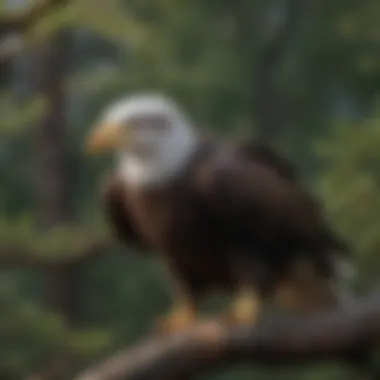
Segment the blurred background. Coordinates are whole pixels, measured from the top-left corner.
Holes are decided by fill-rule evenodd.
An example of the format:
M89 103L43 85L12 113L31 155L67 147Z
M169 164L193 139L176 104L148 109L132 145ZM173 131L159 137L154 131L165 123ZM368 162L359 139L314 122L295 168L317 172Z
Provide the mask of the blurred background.
M138 90L160 90L173 97L193 116L202 130L266 141L291 159L313 192L325 203L327 215L334 228L348 240L354 252L359 274L353 285L363 291L369 289L380 273L380 2L376 0L87 0L0 0L0 360L0 380L68 380L88 363L95 362L147 334L155 316L165 311L170 301L167 283L157 263L113 244L99 208L98 197L101 179L113 158L89 159L83 154L82 143L85 134L100 112L109 102ZM274 379L344 379L353 377L348 368L336 365L321 365L303 368L236 368L204 377L217 380Z

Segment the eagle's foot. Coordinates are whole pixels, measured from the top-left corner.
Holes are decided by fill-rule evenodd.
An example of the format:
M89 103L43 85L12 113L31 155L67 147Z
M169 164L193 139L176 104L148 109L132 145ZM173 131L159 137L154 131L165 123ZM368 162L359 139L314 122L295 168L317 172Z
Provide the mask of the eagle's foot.
M156 330L160 333L168 334L175 333L182 331L186 329L191 326L195 322L196 318L195 311L191 306L184 305L182 306L178 306L172 310L169 314L158 319L156 326Z
M227 316L227 320L232 323L235 324L252 325L256 323L259 318L261 309L261 301L256 293L252 291L253 292L245 292L239 296L233 303L231 308Z

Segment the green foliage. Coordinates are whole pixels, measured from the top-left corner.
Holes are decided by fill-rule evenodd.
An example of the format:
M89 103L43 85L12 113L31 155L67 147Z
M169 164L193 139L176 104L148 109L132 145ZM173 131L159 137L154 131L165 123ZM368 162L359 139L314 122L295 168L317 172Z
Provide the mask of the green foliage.
M355 125L345 125L334 128L332 136L316 145L317 152L324 162L320 178L317 182L316 188L326 205L329 217L333 223L345 238L351 242L355 256L357 256L362 279L368 282L379 275L377 258L380 245L380 222L379 218L380 212L380 179L379 175L380 159L378 153L378 145L380 141L380 119L375 119L367 122L359 127Z
M82 256L84 257L98 243L111 241L111 234L108 228L101 222L97 223L93 222L85 225L76 224L60 225L46 231L36 228L36 223L29 217L12 220L6 219L0 220L0 263L7 265L8 262L17 262L22 263L23 260L48 264L62 262L70 262Z
M0 132L3 138L8 136L10 137L25 132L25 127L30 127L38 120L44 109L44 100L40 97L36 97L31 100L24 103L17 102L10 96L0 93L0 112L2 116L0 127Z
M2 373L11 374L23 379L35 367L43 364L47 357L67 353L83 359L97 355L110 347L113 343L114 338L109 330L98 328L89 328L81 330L74 330L67 326L61 316L46 310L33 301L23 298L11 278L2 275L1 279L0 302L4 308L0 316L0 327L1 345L6 347L0 361L0 366Z

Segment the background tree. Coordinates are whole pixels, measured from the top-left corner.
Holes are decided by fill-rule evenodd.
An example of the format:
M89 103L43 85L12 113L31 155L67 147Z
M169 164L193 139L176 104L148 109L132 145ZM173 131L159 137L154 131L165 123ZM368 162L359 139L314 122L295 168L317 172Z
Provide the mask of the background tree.
M103 106L117 97L143 89L158 89L166 92L183 103L202 128L225 134L265 139L285 152L293 160L312 188L326 203L328 215L334 225L352 244L360 273L356 286L367 287L378 275L378 169L380 61L378 51L380 4L370 0L341 2L285 0L256 1L144 0L4 1L0 2L0 179L0 266L0 344L3 354L0 359L0 377L20 379L37 372L44 380L70 377L80 367L148 333L153 316L165 309L169 300L165 280L156 262L125 252L111 242L98 206L96 189L102 172L110 163L109 159L89 161L82 153L83 136ZM261 379L278 378L347 378L344 368L319 366L314 368L265 371L255 368L233 370L234 379L247 379L253 374ZM219 373L214 379L230 378L232 373Z

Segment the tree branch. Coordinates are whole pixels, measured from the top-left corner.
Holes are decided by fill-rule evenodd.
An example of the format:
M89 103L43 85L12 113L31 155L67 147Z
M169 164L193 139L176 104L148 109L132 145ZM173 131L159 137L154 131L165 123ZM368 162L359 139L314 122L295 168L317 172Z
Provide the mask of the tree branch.
M60 249L52 249L53 254L49 254L49 251L45 249L46 252L41 251L40 249L31 247L23 243L6 246L0 248L0 269L8 269L28 267L46 267L54 265L70 265L102 255L117 244L112 238L109 239L90 240L83 243L80 248L70 249L63 247Z
M77 376L75 380L184 380L221 366L242 362L269 364L298 364L326 360L347 361L352 363L353 359L363 359L363 354L380 344L380 291L378 291L348 311L339 310L322 313L308 317L265 319L257 327L228 327L214 321L204 322L183 333L167 337L154 337L120 353L106 361Z
M70 0L36 0L33 4L27 7L27 9L21 12L9 12L0 14L0 64L5 62L21 51L24 47L24 44L22 34L25 33L41 19L54 9L65 4Z
M36 0L33 4L28 7L24 12L13 12L9 14L0 14L0 37L7 33L17 32L21 33L25 31L32 26L51 11L53 8L64 5L69 1L67 0Z

